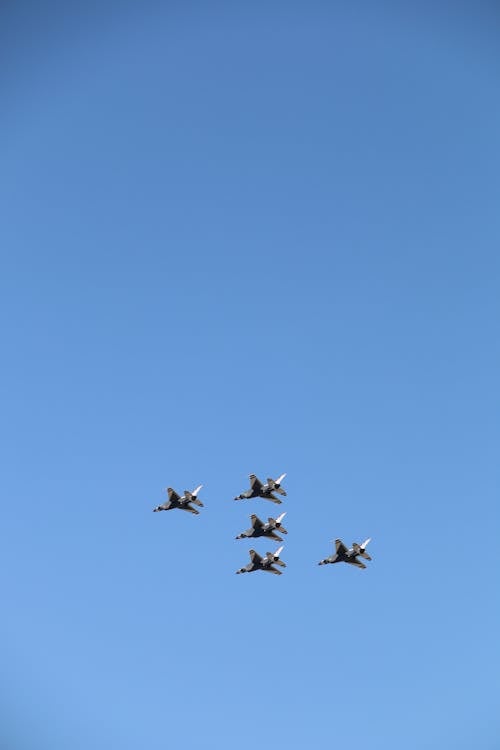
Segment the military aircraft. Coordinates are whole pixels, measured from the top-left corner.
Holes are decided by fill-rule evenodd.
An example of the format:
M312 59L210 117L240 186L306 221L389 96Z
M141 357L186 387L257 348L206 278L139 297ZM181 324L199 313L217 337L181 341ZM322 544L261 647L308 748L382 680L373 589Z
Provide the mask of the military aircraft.
M250 516L252 524L251 528L239 534L235 539L250 538L254 538L264 536L268 537L276 541L284 541L276 532L277 528L282 534L287 534L287 532L282 525L282 521L286 513L284 512L275 519L269 516L267 523L263 523L257 515L253 514Z
M250 489L242 493L233 500L247 499L259 497L269 500L279 505L282 501L272 493L276 492L283 496L286 496L286 491L281 487L281 483L287 474L285 473L276 479L268 478L265 485L253 474L249 475L250 483Z
M261 557L255 550L250 550L249 553L251 562L245 566L236 571L237 574L245 573L260 570L272 573L276 575L281 575L281 572L272 566L276 564L282 567L286 567L286 564L278 557L283 549L283 545L273 553L267 552L265 556Z
M177 492L170 487L167 488L168 498L167 502L154 508L153 512L169 510L176 508L187 511L193 514L199 514L199 511L192 507L191 503L203 508L203 503L199 500L197 496L203 485L200 485L192 492L185 490L183 495L179 496Z
M362 544L353 543L351 548L347 549L341 540L335 540L335 544L336 550L334 555L324 559L317 564L321 565L340 562L345 562L356 566L360 568L366 568L366 565L357 558L362 557L367 560L371 560L371 558L365 550L371 539L367 538Z

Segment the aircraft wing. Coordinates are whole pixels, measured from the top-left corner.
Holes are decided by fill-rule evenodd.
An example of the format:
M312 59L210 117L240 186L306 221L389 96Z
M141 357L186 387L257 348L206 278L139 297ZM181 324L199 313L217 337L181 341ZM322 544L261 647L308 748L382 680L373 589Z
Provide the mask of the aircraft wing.
M254 490L260 490L263 486L261 481L260 481L254 473L249 476L251 488Z
M180 500L180 496L178 494L173 488L169 487L167 489L168 496L170 501L176 501Z
M349 564L351 564L363 569L365 569L367 566L359 560L354 557L352 558L344 560Z
M268 538L272 539L278 542L282 542L283 540L283 538L278 535L275 531L272 531L267 533Z
M263 527L263 522L259 519L257 515L253 514L251 515L252 527L255 529L259 529Z
M279 498L275 497L272 493L268 493L270 494L266 494L264 499L269 500L277 504L281 504L282 502Z
M250 558L253 564L254 563L258 563L262 562L262 558L255 550L251 549L249 552Z
M336 539L335 542L336 554L338 555L347 553L347 549L346 547L340 539Z
M178 507L182 510L184 510L193 514L198 515L199 511L190 506L188 503L183 503Z
M277 575L282 575L282 572L271 566L268 566L263 569L265 572L269 572L274 574Z

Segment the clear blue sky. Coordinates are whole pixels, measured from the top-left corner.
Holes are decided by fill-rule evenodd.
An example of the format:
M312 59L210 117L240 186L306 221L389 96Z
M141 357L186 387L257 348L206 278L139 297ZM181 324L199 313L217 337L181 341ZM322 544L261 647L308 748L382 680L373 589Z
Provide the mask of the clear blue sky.
M7 3L0 13L1 163L0 197L2 402L1 638L0 723L5 750L304 749L362 745L373 750L499 748L499 456L500 180L499 16L492 3L441 4L437 10L386 3L272 2L263 3L139 3L113 4ZM247 487L248 473L274 476L287 471L285 575L235 576L251 544L234 540L254 511L264 518L277 508L260 500L237 505L231 498ZM346 566L317 567L337 535L349 543L370 536L373 560L365 572ZM152 514L166 486L191 489L202 482L205 507L198 518L179 512Z

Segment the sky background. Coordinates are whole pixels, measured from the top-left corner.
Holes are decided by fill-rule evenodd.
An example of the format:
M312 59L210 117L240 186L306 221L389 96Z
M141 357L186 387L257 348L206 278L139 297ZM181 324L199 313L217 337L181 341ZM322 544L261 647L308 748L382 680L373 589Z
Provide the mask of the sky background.
M500 150L500 16L493 3L448 4L271 2L73 4L5 2L0 13L0 242L2 518L0 552L1 607L0 732L6 750L73 750L327 748L358 744L373 750L500 748L498 501L499 478ZM234 540L254 511L263 518L286 509L285 575L233 575L247 560L251 542ZM263 479L286 471L288 496L280 508L262 500L233 503L253 471ZM364 571L346 565L316 567L339 536L347 543L370 536L373 560ZM179 512L152 514L168 484L180 491L202 483L205 506L198 517ZM257 541L261 553L274 545Z

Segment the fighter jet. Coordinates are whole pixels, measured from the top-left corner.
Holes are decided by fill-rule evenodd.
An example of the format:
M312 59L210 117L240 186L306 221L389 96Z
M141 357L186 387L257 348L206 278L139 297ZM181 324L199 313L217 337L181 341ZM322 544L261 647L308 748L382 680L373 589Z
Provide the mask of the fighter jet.
M286 514L285 511L275 519L269 517L267 523L263 523L260 518L254 514L250 516L252 524L251 528L239 534L235 539L250 538L254 538L264 536L268 537L276 541L284 541L275 531L277 528L282 534L287 534L287 532L282 525L282 520Z
M192 507L191 502L200 507L203 507L203 503L199 500L197 496L203 485L200 485L192 492L185 490L183 495L179 496L177 492L170 487L167 488L168 498L167 502L154 508L153 512L169 510L176 508L187 511L193 514L199 514L199 511Z
M366 568L366 565L357 558L362 557L367 560L371 560L371 558L366 551L366 547L370 541L370 537L361 544L354 542L348 550L341 540L335 540L335 544L336 550L334 555L324 559L317 564L321 565L340 562L345 562L356 566L360 568Z
M249 553L251 562L245 566L236 571L237 574L245 573L260 570L272 573L276 575L281 575L281 572L272 566L276 564L282 567L286 567L286 564L278 557L283 549L283 545L273 553L267 552L265 556L261 557L255 550L250 550Z
M268 478L266 484L264 484L253 474L249 475L250 483L250 489L242 493L233 500L247 499L259 497L269 500L277 504L281 504L282 501L272 493L276 492L283 496L286 496L286 491L281 487L281 483L286 475L285 473L276 479Z

